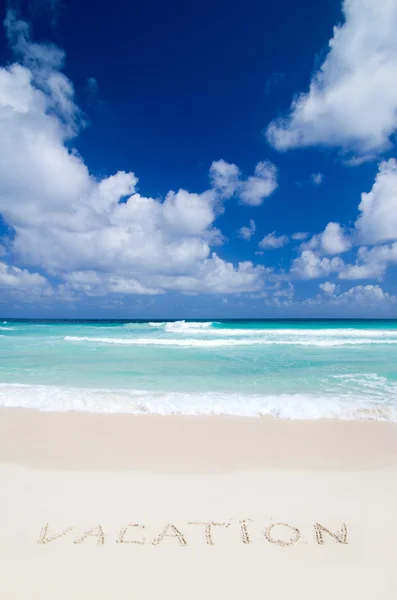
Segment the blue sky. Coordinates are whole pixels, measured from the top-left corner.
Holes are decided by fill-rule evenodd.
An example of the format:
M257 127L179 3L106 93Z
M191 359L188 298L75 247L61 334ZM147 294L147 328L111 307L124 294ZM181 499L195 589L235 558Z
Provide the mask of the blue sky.
M190 2L90 2L39 0L8 3L1 15L4 25L0 44L0 313L4 316L139 318L397 316L397 171L395 137L397 126L397 0L364 0L275 3L253 0L231 4L221 0Z

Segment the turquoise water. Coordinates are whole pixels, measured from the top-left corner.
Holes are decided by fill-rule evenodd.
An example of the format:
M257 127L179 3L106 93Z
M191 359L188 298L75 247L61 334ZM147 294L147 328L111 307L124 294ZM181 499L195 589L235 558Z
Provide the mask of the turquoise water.
M146 322L20 321L0 321L0 406L19 406L43 410L170 414L223 414L253 416L270 414L277 417L310 419L322 417L372 419L397 421L397 321L258 321Z

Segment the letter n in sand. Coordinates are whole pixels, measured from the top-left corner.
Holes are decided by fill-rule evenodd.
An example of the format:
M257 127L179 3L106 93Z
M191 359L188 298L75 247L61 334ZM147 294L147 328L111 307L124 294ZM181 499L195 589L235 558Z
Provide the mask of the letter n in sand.
M316 540L319 545L325 545L324 535L326 534L330 536L335 539L337 543L342 544L348 544L347 531L346 524L342 522L342 526L341 530L334 533L329 530L320 524L316 522L314 525Z

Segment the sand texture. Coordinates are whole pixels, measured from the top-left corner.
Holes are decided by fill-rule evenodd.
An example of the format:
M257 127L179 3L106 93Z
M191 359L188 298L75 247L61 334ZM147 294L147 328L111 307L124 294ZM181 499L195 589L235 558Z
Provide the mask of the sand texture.
M397 598L397 424L373 422L316 421L307 422L203 417L168 417L42 413L8 409L0 410L0 599L36 600L131 599L286 599L391 600Z

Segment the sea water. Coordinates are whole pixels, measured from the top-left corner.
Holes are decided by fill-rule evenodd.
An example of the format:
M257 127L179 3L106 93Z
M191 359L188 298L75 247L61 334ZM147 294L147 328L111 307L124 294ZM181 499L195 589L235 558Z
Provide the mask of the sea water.
M51 411L83 411L112 413L204 415L215 414L249 416L269 415L280 418L315 419L320 418L397 420L397 321L336 321L280 320L131 322L123 321L60 321L0 320L0 407L22 407Z

